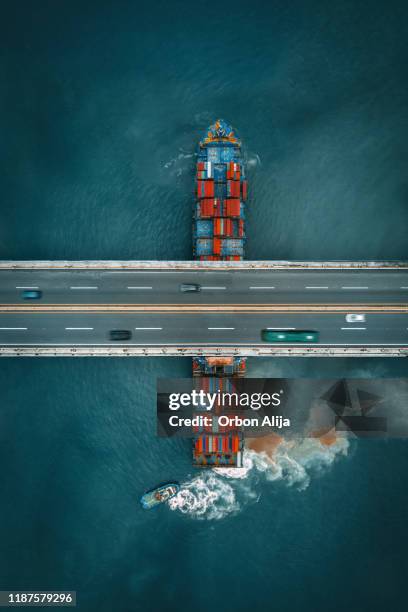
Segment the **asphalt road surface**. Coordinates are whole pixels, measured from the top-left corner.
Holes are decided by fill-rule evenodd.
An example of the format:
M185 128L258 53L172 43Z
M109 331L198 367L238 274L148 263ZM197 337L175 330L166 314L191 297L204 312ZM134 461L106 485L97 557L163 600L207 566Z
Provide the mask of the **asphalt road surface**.
M21 293L26 287L42 290L41 304L260 304L389 304L408 303L408 269L394 270L324 270L254 270L226 271L92 270L0 270L0 304L17 304L22 302ZM197 293L182 293L179 286L183 283L192 283L201 285L201 291Z
M254 313L177 314L173 313L76 313L66 312L56 313L25 312L21 313L0 313L0 346L103 346L107 345L132 346L256 346L268 344L261 341L261 329L304 329L320 331L319 346L408 346L408 314L400 313L396 314L372 313L368 314L364 323L347 323L344 313ZM130 341L114 342L108 338L111 329L130 330L132 335Z
M60 346L97 347L111 346L160 347L186 346L233 347L265 346L261 339L261 330L269 328L278 330L297 329L319 331L319 346L338 347L408 347L408 269L295 270L218 270L82 270L40 269L0 270L0 347ZM108 333L113 329L129 330L132 335L129 341L113 342ZM24 301L21 293L27 289L36 289L42 292L41 300ZM345 319L348 309L365 315L365 320L351 323ZM182 283L199 284L201 291L194 293L184 293L179 289ZM306 312L308 306L315 309L330 306L333 312ZM230 312L207 312L206 305L213 308L219 307L230 308ZM279 306L279 312L254 312L264 306L272 308ZM124 312L133 306L147 312ZM73 312L70 307L83 308L83 312ZM189 308L201 308L200 312L188 312ZM272 343L277 346L287 346L287 343ZM108 307L115 307L115 312L108 311ZM49 312L40 312L45 306ZM399 312L389 312L397 307Z

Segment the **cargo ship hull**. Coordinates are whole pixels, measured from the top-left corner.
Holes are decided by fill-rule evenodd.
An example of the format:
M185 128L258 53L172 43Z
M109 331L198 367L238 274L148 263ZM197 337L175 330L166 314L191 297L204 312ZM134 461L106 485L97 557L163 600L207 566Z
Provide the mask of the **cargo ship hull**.
M219 118L207 131L199 146L196 173L196 200L193 213L193 241L195 258L204 261L231 261L242 260L244 256L245 232L245 203L247 199L247 184L241 150L241 144L232 127ZM243 438L241 430L237 429L219 427L215 416L213 426L207 430L196 430L193 442L193 465L197 467L241 467L243 459ZM202 389L218 389L223 388L229 392L233 391L233 379L245 375L246 362L244 358L214 356L193 358L193 376L201 378ZM221 406L214 406L215 415L222 413Z
M200 260L241 260L244 256L245 231L244 226L244 209L247 196L247 184L241 150L241 144L231 127L222 120L217 120L214 125L209 127L206 135L199 145L197 165L196 186L197 201L194 212L193 239L195 257Z

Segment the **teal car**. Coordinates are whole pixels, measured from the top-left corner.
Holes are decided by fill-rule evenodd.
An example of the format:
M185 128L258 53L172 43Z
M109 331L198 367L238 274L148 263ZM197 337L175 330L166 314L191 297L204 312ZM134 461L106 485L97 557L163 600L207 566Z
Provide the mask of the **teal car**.
M30 300L41 299L42 295L42 291L34 289L30 289L22 291L21 295L22 299L26 300Z
M282 330L264 329L261 333L261 337L264 342L287 343L296 343L300 342L309 343L315 343L319 341L319 332L310 330Z

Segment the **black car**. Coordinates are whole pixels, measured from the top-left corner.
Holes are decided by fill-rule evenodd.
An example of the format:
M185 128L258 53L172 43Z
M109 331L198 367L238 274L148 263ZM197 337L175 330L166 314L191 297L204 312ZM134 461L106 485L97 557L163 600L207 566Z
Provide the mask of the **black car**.
M183 292L198 292L201 290L201 286L198 284L186 283L184 283L180 285L180 291Z
M123 341L130 340L132 336L132 334L130 330L110 330L109 335L109 339L112 341Z

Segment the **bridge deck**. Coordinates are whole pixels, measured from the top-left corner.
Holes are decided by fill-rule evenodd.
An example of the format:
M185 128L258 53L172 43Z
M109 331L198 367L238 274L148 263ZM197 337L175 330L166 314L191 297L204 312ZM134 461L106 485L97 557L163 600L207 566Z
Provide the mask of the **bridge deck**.
M119 262L50 262L53 266L45 267L47 262L0 262L0 355L45 354L134 355L148 354L185 355L214 354L219 350L238 355L399 355L408 353L408 264L389 262L369 262L362 268L362 262L337 262L337 269L322 261L320 268L306 267L301 269L291 264L285 267L280 262L228 262L228 270L217 265L224 262L177 262L179 269L171 268L172 262L127 262L131 269L112 268ZM319 345L268 345L260 340L260 330L267 328L313 329L320 332ZM121 344L109 340L110 329L131 329L132 339ZM24 288L36 288L43 292L40 300L27 302L20 298ZM180 283L198 283L202 290L197 293L181 293ZM366 319L360 324L346 322L345 314L365 313Z

